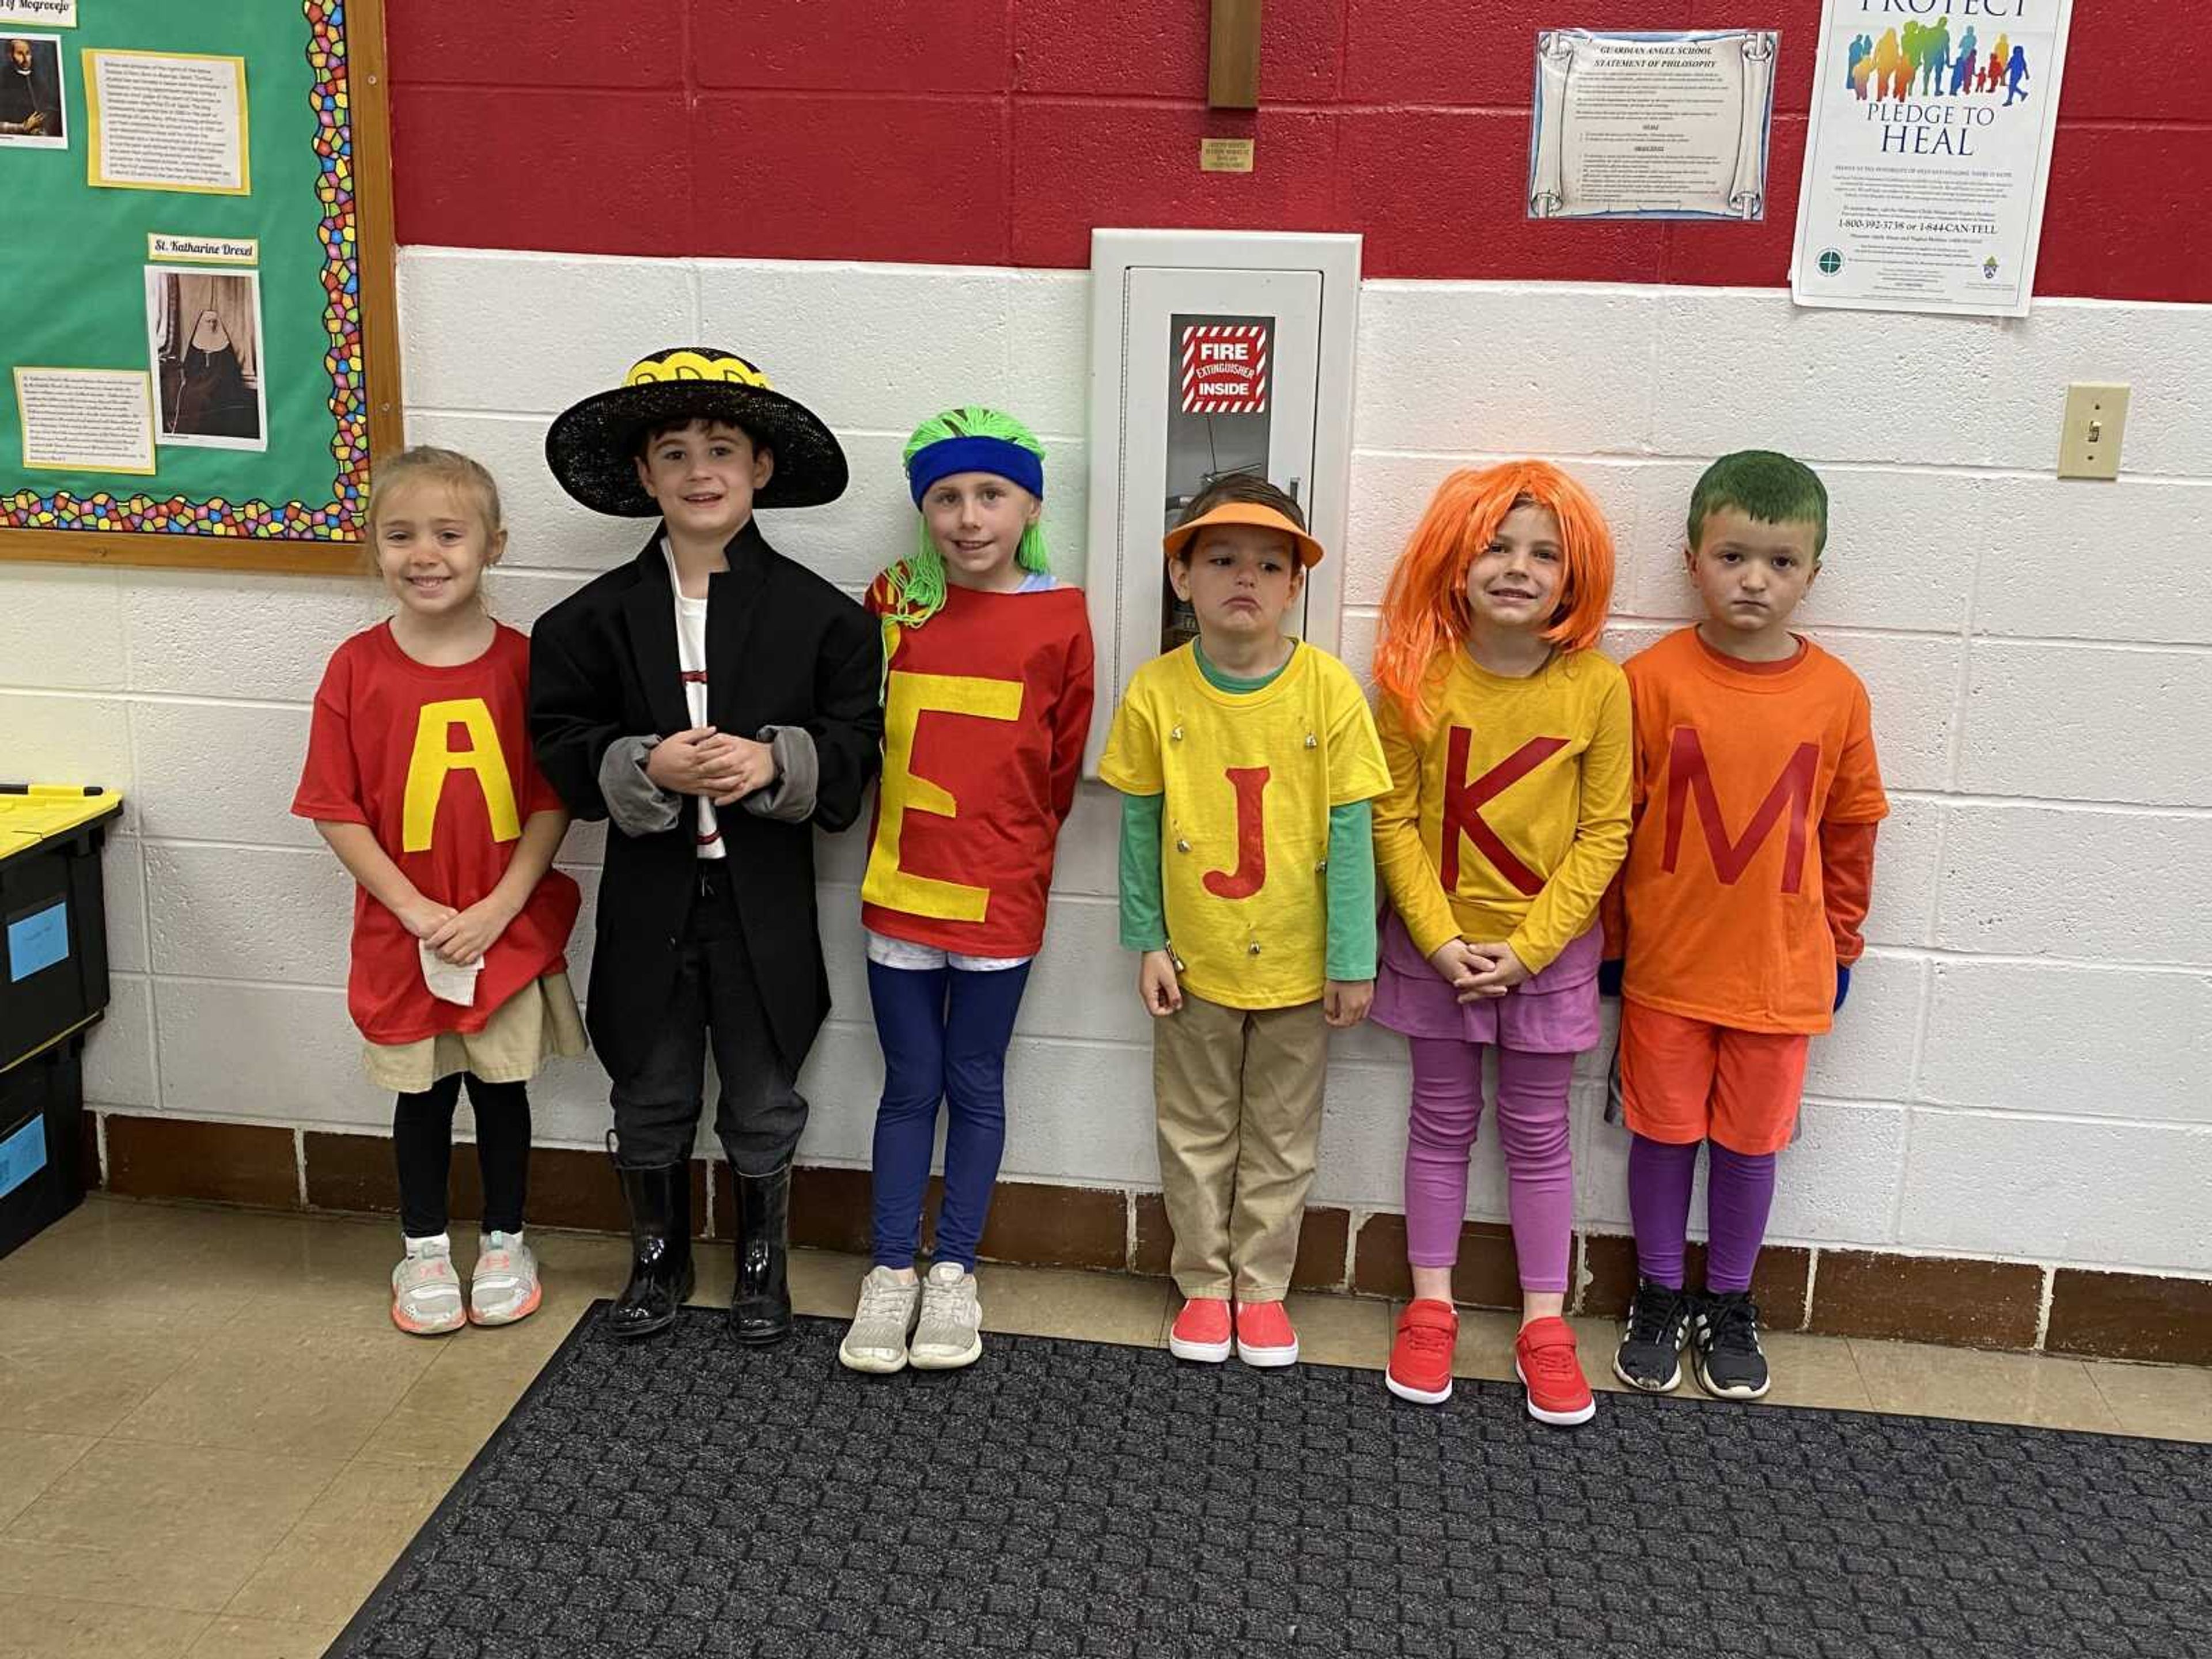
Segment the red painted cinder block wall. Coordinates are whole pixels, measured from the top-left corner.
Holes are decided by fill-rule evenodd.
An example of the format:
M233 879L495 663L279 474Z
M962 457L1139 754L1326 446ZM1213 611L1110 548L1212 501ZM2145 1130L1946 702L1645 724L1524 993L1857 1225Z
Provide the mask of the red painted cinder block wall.
M388 0L399 236L404 242L599 252L1083 266L1095 224L1358 230L1371 276L1784 284L1820 5L1808 0L1267 0L1261 110L1253 116L1205 109L1206 0L657 0L626 8L576 0ZM1531 224L1522 213L1534 32L1540 24L1607 27L1777 27L1784 32L1768 216L1763 225ZM2179 45L2121 52L2114 43L2141 38L2132 0L2076 0L2039 276L2039 292L2154 300L2212 301L2212 104L2193 46L2212 43L2212 22L2171 21ZM1196 141L1207 134L1255 137L1258 169L1250 176L1200 173Z

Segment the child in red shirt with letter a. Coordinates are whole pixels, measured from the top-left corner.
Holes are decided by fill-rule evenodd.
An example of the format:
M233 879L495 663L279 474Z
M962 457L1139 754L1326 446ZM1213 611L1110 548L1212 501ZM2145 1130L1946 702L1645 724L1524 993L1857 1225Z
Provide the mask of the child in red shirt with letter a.
M307 761L292 811L312 821L356 882L348 1007L366 1040L369 1078L397 1095L393 1127L405 1252L393 1275L392 1320L403 1330L422 1336L523 1319L540 1304L537 1261L522 1233L531 1131L526 1084L547 1056L582 1052L584 1030L565 973L564 949L580 907L577 884L550 866L569 821L562 804L537 769L526 724L529 641L486 612L478 586L506 544L496 487L480 465L454 452L418 447L380 463L367 514L377 565L398 605L393 617L345 641L333 654L316 696ZM483 1231L465 1306L449 1252L447 1196L453 1115L465 1079L473 1109L484 1198Z
M1634 830L1609 921L1614 980L1623 998L1620 1060L1640 1281L1613 1369L1632 1387L1662 1393L1678 1386L1681 1350L1693 1340L1699 1384L1716 1398L1754 1399L1770 1388L1749 1284L1771 1204L1776 1153L1793 1138L1811 1035L1826 1031L1846 993L1869 903L1876 822L1887 813L1863 685L1844 665L1787 625L1816 576L1827 534L1827 492L1808 467L1772 452L1743 452L1717 459L1692 495L1685 558L1707 614L1626 665L1635 714ZM1692 1186L1700 1143L1710 1143L1708 1271L1702 1295L1686 1291L1682 1266Z

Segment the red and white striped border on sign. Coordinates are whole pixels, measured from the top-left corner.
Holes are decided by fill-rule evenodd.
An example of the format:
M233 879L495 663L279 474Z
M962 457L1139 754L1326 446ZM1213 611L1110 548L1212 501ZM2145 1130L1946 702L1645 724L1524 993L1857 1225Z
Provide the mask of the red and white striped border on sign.
M1182 410L1187 413L1217 414L1265 413L1267 407L1268 359L1268 325L1264 324L1188 325L1184 328L1182 356ZM1194 395L1201 374L1197 363L1197 347L1201 341L1250 341L1257 346L1250 373L1251 394L1243 398L1203 398Z

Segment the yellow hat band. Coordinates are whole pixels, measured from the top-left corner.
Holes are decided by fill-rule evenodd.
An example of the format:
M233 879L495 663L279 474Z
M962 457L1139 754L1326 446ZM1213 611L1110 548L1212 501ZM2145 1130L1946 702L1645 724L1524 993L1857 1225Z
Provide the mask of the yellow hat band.
M627 386L678 381L714 381L739 384L773 390L769 378L751 363L733 355L682 349L655 354L634 364L623 382Z

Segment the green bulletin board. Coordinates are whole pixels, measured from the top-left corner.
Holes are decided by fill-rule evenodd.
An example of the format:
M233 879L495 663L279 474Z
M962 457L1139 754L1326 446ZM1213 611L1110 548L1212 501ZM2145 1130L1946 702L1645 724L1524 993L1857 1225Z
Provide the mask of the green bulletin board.
M371 453L397 445L400 429L380 9L375 0L0 0L0 557L294 569L349 568L357 555Z

